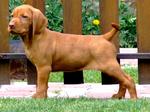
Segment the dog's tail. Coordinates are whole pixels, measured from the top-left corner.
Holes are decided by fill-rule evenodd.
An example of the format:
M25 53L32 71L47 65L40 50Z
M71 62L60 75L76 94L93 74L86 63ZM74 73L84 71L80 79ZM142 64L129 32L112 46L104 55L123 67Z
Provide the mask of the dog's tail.
M110 31L103 35L103 36L106 40L111 41L113 37L117 32L118 30L119 32L119 25L115 23L113 23L111 24L113 28L110 30L112 31Z

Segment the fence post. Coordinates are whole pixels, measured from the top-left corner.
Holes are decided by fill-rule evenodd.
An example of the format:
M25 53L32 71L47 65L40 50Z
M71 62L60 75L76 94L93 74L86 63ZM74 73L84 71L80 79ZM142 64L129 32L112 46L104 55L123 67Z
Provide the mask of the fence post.
M37 72L35 67L28 59L27 64L27 76L28 84L36 84L37 74ZM45 10L45 1L43 0L25 0L24 3L29 4L35 7L36 8L40 9L44 14Z
M100 6L100 10L101 20L100 18L101 24L101 30L103 34L107 32L112 28L111 25L112 22L119 23L118 10L118 0L99 0ZM117 81L113 78L109 76L104 73L102 73L102 83L104 84L108 84L117 83ZM118 35L115 36L118 36L114 38L113 41L118 50L119 50L119 48Z
M137 28L138 44L138 52L143 53L149 53L150 51L150 18L149 20L150 16L150 10L149 3L150 5L150 0L136 0L137 6ZM139 78L139 83L142 84L149 84L150 82L150 60L148 60L141 59L139 60L138 61Z
M64 12L64 32L67 33L78 34L82 34L82 21L81 23L82 19L82 0L63 0ZM64 83L67 84L78 84L83 83L83 73L82 71L79 71L75 72L64 72Z
M35 7L36 8L40 9L44 14L45 12L45 0L24 0L24 3L29 4Z
M9 37L7 29L8 25L9 17L9 0L1 0L0 3L0 53L4 53L9 52ZM9 60L0 60L0 84L10 84L10 80L9 69Z

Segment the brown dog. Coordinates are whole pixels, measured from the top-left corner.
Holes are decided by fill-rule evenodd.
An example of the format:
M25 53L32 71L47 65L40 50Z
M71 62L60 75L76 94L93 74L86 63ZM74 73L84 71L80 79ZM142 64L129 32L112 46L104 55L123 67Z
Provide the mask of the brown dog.
M131 78L122 71L116 59L116 50L114 46L110 41L115 34L118 30L118 25L112 23L112 30L104 35L98 36L88 35L88 36L69 34L65 34L51 31L46 28L47 24L47 20L45 16L39 10L28 5L22 5L16 8L15 8L12 14L12 18L10 22L7 30L11 33L20 35L24 43L25 48L25 52L27 56L36 67L38 72L37 85L36 93L33 96L33 98L47 98L48 80L50 72L55 71L76 71L86 69L92 69L101 71L106 73L111 76L115 77L119 81L120 85L119 90L117 94L113 95L114 98L121 98L125 97L126 88L128 90L131 98L136 99L137 95L134 82Z

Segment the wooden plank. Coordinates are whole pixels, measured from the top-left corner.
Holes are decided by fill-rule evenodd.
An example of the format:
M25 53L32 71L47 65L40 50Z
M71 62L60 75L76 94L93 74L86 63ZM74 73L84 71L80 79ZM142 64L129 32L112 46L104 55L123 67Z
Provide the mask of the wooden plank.
M45 10L45 0L24 0L25 5L26 4L29 4L35 7L36 8L40 9L44 14Z
M8 0L1 0L0 7L0 52L9 52L9 37L7 29L9 20L9 12L8 7L9 9L8 5L9 7L8 2Z
M0 53L0 59L26 59L27 58L25 54L26 53Z
M150 53L117 53L117 58L120 59L144 59L145 60L150 59ZM3 59L27 59L26 55L24 54L26 53L0 53L0 60Z
M118 59L141 59L145 60L150 59L150 53L118 53L117 56Z
M9 60L0 60L0 85L3 84L10 84L10 80L9 69Z
M0 3L0 53L4 53L9 52L9 38L7 29L9 16L9 9L8 11L9 7L8 8L9 4L9 1L7 0L1 0ZM0 84L9 84L10 82L9 67L9 61L7 60L0 60Z
M101 24L101 28L102 34L103 34L109 31L112 27L111 28L111 23L119 23L119 17L118 12L119 14L118 10L119 12L118 5L118 0L100 0L100 11L101 19L100 17ZM117 34L116 37L113 38L113 41L115 45L117 48L118 50L119 48L119 38Z
M82 34L82 5L81 7L82 0L64 0L63 4L64 8L64 32L67 33L78 34Z
M82 5L82 0L63 0L64 12L64 32L67 33L78 34L82 34L82 7L81 3ZM79 71L75 72L64 72L64 83L67 84L76 84L83 83L83 73L82 71Z
M150 4L150 0L136 0L137 8L137 28L138 44L138 51L141 53L149 53L150 51L150 32L149 34L150 26L150 19L149 21L150 15L150 11L149 11L150 9L149 4ZM142 84L146 84L150 83L150 60L144 60L140 59L138 62L139 72L139 83Z
M118 23L119 19L118 12L118 0L100 0L100 10L101 20L100 18L101 24L101 28L102 34L106 33L107 32L111 29L111 24L112 22L117 23ZM114 78L110 77L107 75L103 73L101 74L103 74L102 77L102 84L109 84L116 83L116 80ZM114 37L113 41L118 50L119 50L119 42L118 35L115 36L117 37Z

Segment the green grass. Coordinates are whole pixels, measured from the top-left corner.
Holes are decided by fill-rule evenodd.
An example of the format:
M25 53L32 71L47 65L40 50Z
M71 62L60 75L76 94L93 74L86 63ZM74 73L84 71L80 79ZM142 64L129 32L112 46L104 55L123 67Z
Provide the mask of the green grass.
M92 70L86 70L83 72L84 76L84 82L87 83L100 83L101 81L101 72Z
M74 99L53 98L44 100L24 99L0 99L0 112L149 112L150 110L150 99L129 100L125 99L126 100L122 100L100 99L90 99L84 98Z
M63 82L64 81L63 76L63 72L52 72L49 76L49 82Z
M126 99L121 100L103 99L97 99L81 98L75 99L69 98L71 99L65 98L51 98L39 100L31 99L15 99L5 98L7 99L0 98L0 112L149 112L150 110L150 100L149 98L145 99L132 100ZM89 71L84 71L84 81L86 82L90 82L97 83L101 82L101 76L99 72L95 71L87 70ZM132 76L136 83L137 82L138 82L137 68L127 67L123 67L124 71ZM52 82L63 82L63 73L61 72L56 72L58 73L53 73L49 76L51 77L50 80Z
M127 74L131 76L136 83L138 83L138 68L132 67L125 67L124 70Z
M84 74L84 82L87 83L101 83L101 73L98 71L90 70L86 70L82 73ZM123 70L133 78L136 83L138 83L138 69L133 67L124 67ZM49 81L52 82L63 82L63 72L58 72L54 73L51 73Z

